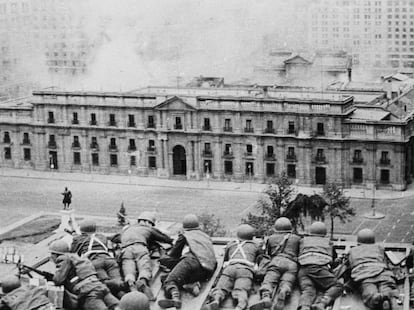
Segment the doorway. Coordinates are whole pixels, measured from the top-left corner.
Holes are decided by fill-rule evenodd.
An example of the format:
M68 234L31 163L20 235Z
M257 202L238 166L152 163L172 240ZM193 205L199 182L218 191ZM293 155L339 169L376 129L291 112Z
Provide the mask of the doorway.
M176 175L186 175L186 153L184 147L180 145L178 145L173 148L173 174Z
M322 167L316 167L315 174L315 178L316 184L320 184L322 185L326 183L326 168Z
M58 169L58 165L57 152L55 151L49 151L49 168L52 169L56 170Z

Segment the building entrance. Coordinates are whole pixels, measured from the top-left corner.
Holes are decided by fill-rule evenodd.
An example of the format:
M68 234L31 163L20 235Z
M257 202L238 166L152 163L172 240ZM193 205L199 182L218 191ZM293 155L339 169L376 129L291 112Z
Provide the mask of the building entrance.
M49 151L49 168L52 169L58 169L58 165L57 152L55 151Z
M315 176L316 185L317 184L322 184L322 185L326 183L326 168L322 167L316 167Z
M176 175L186 175L186 155L185 148L180 145L178 145L173 148L173 174Z

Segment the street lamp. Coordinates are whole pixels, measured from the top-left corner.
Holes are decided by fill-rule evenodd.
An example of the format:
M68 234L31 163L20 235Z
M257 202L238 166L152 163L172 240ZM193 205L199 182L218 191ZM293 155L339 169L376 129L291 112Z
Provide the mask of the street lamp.
M207 162L205 162L205 168L207 183L208 188L210 184L209 183L210 173L209 175L210 170L209 167L209 163Z

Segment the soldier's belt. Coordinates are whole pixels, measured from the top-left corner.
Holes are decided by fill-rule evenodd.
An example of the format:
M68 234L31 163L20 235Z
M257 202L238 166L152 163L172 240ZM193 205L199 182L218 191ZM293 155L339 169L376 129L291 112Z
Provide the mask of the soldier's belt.
M86 278L82 280L77 279L78 282L75 282L73 288L75 292L78 292L82 287L84 285L88 283L95 282L99 282L99 279L95 276L97 275L91 275ZM72 280L78 278L76 277L72 279L71 282L72 284Z
M276 255L275 258L278 257L283 257L288 259L296 263L297 263L297 258L285 253L280 253Z
M120 247L123 249L124 249L128 247L136 244L140 244L146 247L147 247L147 244L146 243L141 241L136 241L138 242L133 242Z
M362 271L367 268L377 267L379 271L380 269L382 270L386 268L386 266L384 263L376 262L364 262L366 263L361 263L352 268L352 271L351 271L354 275L354 273L358 273Z
M231 259L228 261L229 265L237 264L238 263L246 265L250 267L254 267L255 264L247 260L243 259Z

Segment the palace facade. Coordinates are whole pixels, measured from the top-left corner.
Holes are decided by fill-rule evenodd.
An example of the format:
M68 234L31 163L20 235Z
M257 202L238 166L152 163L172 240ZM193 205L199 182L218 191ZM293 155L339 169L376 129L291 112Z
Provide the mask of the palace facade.
M383 99L382 94L367 94L371 102L355 105L354 96L343 93L327 93L282 91L269 87L201 87L172 88L164 87L150 87L138 91L119 93L91 92L68 92L51 89L34 92L32 97L0 104L0 144L1 148L0 167L31 168L38 170L148 176L189 179L210 179L239 181L264 182L284 171L297 184L315 186L334 181L348 187L381 187L403 190L412 171L412 145L409 141L410 121L403 121L378 103Z

